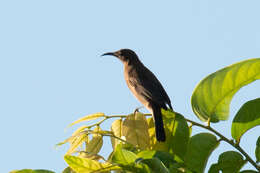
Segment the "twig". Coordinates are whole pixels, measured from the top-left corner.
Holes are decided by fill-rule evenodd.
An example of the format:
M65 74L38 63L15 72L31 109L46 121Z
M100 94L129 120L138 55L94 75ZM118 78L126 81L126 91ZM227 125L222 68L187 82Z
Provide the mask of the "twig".
M241 148L239 144L234 143L233 140L230 140L211 127L210 126L206 126L201 124L188 119L186 119L186 121L191 123L192 125L200 127L208 130L214 133L221 138L219 139L222 140L228 143L238 150L239 151L245 156L246 160L250 162L259 172L260 170L260 168L246 152Z

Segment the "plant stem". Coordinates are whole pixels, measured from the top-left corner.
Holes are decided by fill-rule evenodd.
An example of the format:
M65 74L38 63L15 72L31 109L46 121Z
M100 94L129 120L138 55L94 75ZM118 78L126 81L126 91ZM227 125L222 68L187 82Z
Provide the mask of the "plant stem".
M241 148L239 144L235 144L232 140L230 140L211 127L210 126L206 126L201 124L188 119L186 119L186 121L191 123L192 125L200 127L208 130L214 133L219 137L220 137L220 140L222 140L228 143L234 147L244 155L247 161L249 161L259 172L260 170L260 168L246 152Z

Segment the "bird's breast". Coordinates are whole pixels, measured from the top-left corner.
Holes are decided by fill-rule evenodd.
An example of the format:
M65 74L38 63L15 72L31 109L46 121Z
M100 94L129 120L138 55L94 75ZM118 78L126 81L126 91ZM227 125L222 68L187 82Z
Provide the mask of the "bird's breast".
M138 100L150 111L150 107L149 103L142 93L140 93L140 86L137 85L142 85L139 83L138 76L139 78L137 71L133 68L128 68L128 70L125 66L124 73L125 80L126 82L128 87L132 93L137 99Z

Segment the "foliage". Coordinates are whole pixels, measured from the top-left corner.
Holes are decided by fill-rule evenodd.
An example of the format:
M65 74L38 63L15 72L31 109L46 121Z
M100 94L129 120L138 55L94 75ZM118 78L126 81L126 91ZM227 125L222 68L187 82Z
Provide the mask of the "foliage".
M256 142L255 151L255 156L256 160L247 154L239 145L240 140L246 132L250 129L260 125L260 98L248 101L242 106L234 117L230 130L233 139L228 139L210 126L210 122L215 123L229 119L229 106L233 96L240 88L260 78L260 58L243 61L222 69L208 76L199 83L194 92L191 99L192 108L196 116L202 121L209 122L205 125L184 118L184 116L171 110L162 110L166 138L166 142L157 142L155 137L154 124L153 120L149 114L143 114L138 112L128 115L106 115L103 113L99 113L88 115L72 123L73 125L84 122L92 122L95 120L92 124L79 127L69 138L56 145L61 145L68 142L70 146L64 158L68 166L62 173L71 173L112 172L121 173L125 172L144 173L151 173L155 172L166 173L192 173L194 172L201 173L205 172L205 166L210 165L209 173L252 173L260 171L260 166L256 163L260 161L260 136ZM219 156L217 163L208 163L208 160L212 153L223 141L233 146L236 151L224 151ZM98 154L103 146L104 137L109 137L112 145L112 150L110 156L106 159ZM115 118L110 130L101 129L100 125L105 121L112 118ZM202 128L208 132L191 135L192 129L194 126ZM241 170L245 164L250 164L254 166L255 170ZM44 170L19 170L23 173L40 173ZM21 173L18 171L13 171L13 173Z

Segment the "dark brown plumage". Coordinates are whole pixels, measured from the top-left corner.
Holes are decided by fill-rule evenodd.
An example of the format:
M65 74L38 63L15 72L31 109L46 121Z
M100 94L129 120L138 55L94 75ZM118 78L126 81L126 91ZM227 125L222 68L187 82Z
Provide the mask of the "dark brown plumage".
M167 109L167 104L171 110L172 109L171 102L166 92L161 84L154 74L147 68L141 62L135 52L129 49L122 49L112 53L106 53L102 55L111 55L116 57L122 61L124 65L124 75L127 85L136 98L152 113L155 124L156 137L158 141L165 141L166 139L161 111L161 108Z

